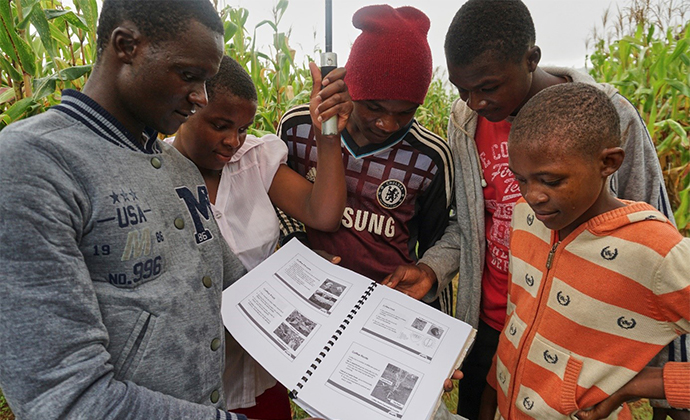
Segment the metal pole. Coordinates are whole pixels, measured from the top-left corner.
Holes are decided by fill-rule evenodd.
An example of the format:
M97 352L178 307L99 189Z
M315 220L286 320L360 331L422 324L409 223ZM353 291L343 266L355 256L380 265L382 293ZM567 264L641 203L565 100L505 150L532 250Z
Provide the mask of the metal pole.
M321 54L321 72L323 78L331 71L337 67L337 56L332 50L332 0L325 0L325 52ZM337 127L337 116L333 116L322 123L322 134L328 136L338 134Z

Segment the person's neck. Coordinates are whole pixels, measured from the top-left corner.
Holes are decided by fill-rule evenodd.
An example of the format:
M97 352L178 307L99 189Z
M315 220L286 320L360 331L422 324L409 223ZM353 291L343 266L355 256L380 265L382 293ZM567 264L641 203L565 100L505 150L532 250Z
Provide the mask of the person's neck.
M209 199L211 203L215 205L216 201L217 194L221 179L222 170L218 171L200 168L197 166L202 175L209 194Z
M537 67L533 73L531 86L526 99L525 98L525 103L535 95L544 89L559 84L569 82L565 77L557 76L551 74L547 72L540 67Z
M590 220L598 216L625 206L627 205L621 201L606 190L600 198L589 210L588 218L580 223L578 227L586 223ZM562 229L558 231L558 235L560 242L574 231L577 227L570 229Z
M92 99L121 123L130 133L135 139L141 139L142 134L146 128L144 124L139 123L135 118L131 118L128 114L125 106L117 101L118 95L113 90L113 84L112 82L114 75L108 75L102 67L96 64L92 73L81 92Z
M512 120L526 103L534 96L542 90L554 85L568 82L567 78L551 75L553 74L548 73L539 67L532 73L532 80L530 89L523 101L517 109L516 108L507 120L512 123Z

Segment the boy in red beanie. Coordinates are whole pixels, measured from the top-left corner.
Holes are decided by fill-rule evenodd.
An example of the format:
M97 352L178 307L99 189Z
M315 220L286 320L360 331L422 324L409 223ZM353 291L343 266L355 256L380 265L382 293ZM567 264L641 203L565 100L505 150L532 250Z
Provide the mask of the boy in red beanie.
M296 236L308 239L311 247L341 257L341 265L380 282L399 265L413 263L441 237L449 221L454 169L450 150L446 142L420 125L414 118L417 109L424 101L432 76L432 60L427 38L430 22L425 14L412 7L393 8L387 5L375 5L361 8L353 15L353 25L363 31L353 44L346 67L347 73L345 80L354 104L354 110L342 135L342 148L347 184L347 201L340 228L336 233L307 229L306 234L295 229L296 224L281 215L281 223L287 232L286 240ZM317 176L316 145L308 104L289 109L280 122L278 134L288 145L288 163L295 171L312 180ZM448 313L451 309L452 289L449 285L432 304Z

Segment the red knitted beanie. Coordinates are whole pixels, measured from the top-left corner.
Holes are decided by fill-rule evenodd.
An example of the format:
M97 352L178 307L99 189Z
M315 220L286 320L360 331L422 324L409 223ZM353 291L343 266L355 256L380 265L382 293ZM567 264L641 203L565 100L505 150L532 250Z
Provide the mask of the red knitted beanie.
M353 25L362 31L353 44L346 66L347 72L345 80L350 94L353 100L405 100L419 104L423 104L432 76L432 58L427 39L430 22L427 16L419 10L409 6L397 8L386 5L374 5L361 8L353 16Z

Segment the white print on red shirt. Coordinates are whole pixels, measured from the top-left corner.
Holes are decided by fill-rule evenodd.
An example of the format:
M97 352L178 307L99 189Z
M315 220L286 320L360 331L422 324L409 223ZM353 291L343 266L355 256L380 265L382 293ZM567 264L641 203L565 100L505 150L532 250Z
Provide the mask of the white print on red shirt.
M508 273L508 253L510 225L514 204L520 196L519 186L508 166L508 157L507 140L490 146L490 153L480 151L480 157L483 172L489 183L490 197L485 197L485 208L489 214L487 216L492 218L493 223L487 232L488 256L487 262L498 271Z

